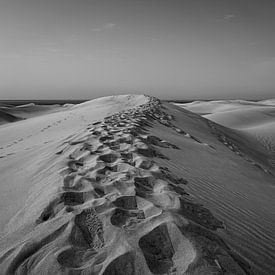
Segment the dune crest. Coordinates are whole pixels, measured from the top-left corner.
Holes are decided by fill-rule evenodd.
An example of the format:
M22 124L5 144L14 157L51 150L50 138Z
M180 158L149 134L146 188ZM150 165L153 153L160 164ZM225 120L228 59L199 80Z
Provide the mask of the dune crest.
M171 154L182 151L180 147L154 132L153 127L175 133L177 139L183 138L187 142L211 151L215 147L175 125L175 116L168 113L166 107L157 99L145 96L129 96L128 100L134 105L119 112L107 116L101 121L87 124L86 129L75 136L67 139L52 156L51 163L43 164L44 170L40 170L36 178L37 183L33 189L26 205L6 226L5 234L0 240L0 263L2 274L161 274L248 274L250 266L215 233L219 229L225 229L223 222L214 217L210 211L192 199L184 189L189 182L172 171L164 164L169 163ZM76 111L83 111L90 108L90 103L84 103L74 107ZM120 100L125 102L125 97L116 98L115 104L120 104ZM113 101L113 98L105 98L98 101Z

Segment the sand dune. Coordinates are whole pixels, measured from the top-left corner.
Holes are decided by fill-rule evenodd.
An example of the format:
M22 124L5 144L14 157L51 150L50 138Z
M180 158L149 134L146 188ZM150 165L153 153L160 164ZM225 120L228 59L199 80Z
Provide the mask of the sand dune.
M60 111L65 108L68 108L74 105L66 105L62 106L57 104L53 105L37 105L33 103L28 104L16 106L3 104L0 104L0 125L6 123L13 122L29 118L37 116L55 112Z
M185 104L181 104L179 105L191 111L202 115L206 118L219 124L234 130L244 139L247 139L249 143L256 144L257 147L263 147L258 150L264 151L271 165L275 166L275 99L266 100L254 102L239 100L224 101L196 102Z
M255 152L243 144L236 133L183 109L148 96L128 95L103 98L68 107L63 110L0 126L0 189L0 222L2 234L0 240L0 266L2 274L270 274L274 267L274 256L272 252L274 245L274 209L272 202L274 177L268 165L255 157Z
M266 105L275 105L275 99L267 99L269 100L263 100L259 102Z
M6 123L18 121L22 119L23 118L19 117L13 115L8 112L7 112L4 110L0 110L0 125Z
M229 100L207 101L194 101L190 103L176 103L177 106L183 107L188 110L202 115L212 114L220 112L222 113L223 112L237 110L242 109L249 109L255 107L266 107L270 105L274 105L275 107L275 102L274 98L269 100L258 101L236 100Z

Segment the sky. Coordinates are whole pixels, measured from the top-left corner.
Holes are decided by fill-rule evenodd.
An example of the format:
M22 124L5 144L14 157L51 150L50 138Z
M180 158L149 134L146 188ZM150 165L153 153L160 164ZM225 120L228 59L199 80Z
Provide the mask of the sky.
M243 98L250 99L275 98L275 0L270 0L0 0L0 99L87 99L114 94L137 93L145 93L164 99L202 99Z

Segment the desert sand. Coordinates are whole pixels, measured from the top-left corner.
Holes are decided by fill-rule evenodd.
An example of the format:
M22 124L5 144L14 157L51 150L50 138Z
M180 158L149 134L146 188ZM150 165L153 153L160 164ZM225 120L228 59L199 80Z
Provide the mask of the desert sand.
M37 116L55 112L62 110L68 107L70 107L70 104L64 104L63 106L58 104L44 105L37 105L33 103L32 103L16 106L5 104L1 104L0 102L0 125L7 123L12 122L18 121Z
M257 101L256 102L243 100L225 100L205 102L199 101L179 105L191 111L202 115L206 118L217 123L233 130L245 138L251 140L248 142L258 143L267 154L270 154L270 162L275 164L275 102L274 98L269 100Z
M171 104L162 102L155 98L142 95L122 95L102 98L29 117L25 119L0 125L0 269L2 274L272 274L274 267L274 163L270 161L265 150L236 130L222 126L199 115Z

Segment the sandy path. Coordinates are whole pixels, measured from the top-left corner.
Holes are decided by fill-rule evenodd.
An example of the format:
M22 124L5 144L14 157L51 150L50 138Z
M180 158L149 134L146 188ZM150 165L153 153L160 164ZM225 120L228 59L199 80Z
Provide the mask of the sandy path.
M5 234L0 240L0 265L4 274L171 274L222 274L227 271L233 274L245 274L249 268L245 261L229 248L214 231L224 228L224 224L213 216L211 212L190 198L185 190L186 180L171 171L167 165L163 166L159 163L169 163L170 159L167 155L182 151L177 145L164 139L165 131L172 132L177 136L208 150L216 150L213 146L179 127L175 125L175 118L167 113L159 101L153 98L124 97L116 100L111 98L101 100L103 107L97 110L105 118L96 122L88 122L84 115L82 124L77 124L70 130L74 134L58 143L58 148L49 145L42 150L43 160L32 177L33 185L29 190L25 205L9 222L5 228ZM89 102L76 107L74 114L80 116L92 108ZM157 126L162 127L162 133L154 135L149 131ZM117 105L123 110L114 114ZM54 155L49 148L55 148Z

